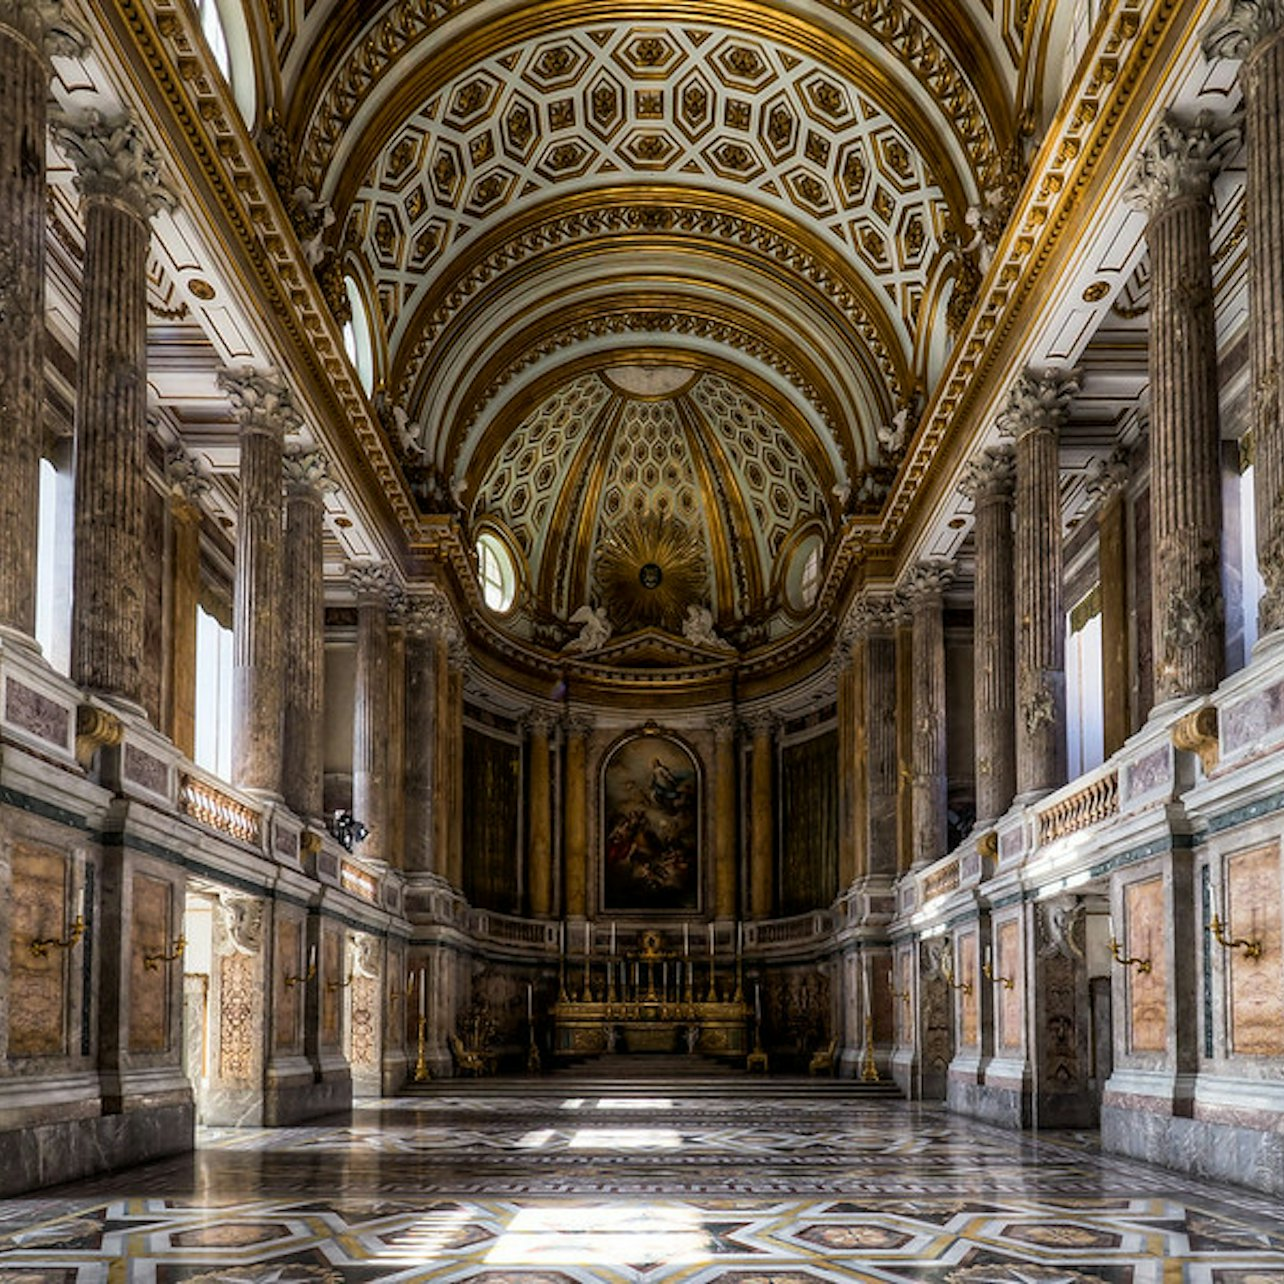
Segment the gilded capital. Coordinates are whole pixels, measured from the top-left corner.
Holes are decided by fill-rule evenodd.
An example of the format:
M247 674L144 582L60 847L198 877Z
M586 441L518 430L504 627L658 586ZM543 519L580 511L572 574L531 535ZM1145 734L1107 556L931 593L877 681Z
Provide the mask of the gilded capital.
M1000 431L1019 440L1030 432L1047 431L1057 434L1068 418L1072 399L1080 388L1078 371L1050 369L1040 372L1028 368L1017 377L1010 390L1007 403L999 418Z
M0 0L0 29L9 28L51 57L79 58L84 56L90 47L88 38L78 25L68 17L63 0Z
M1008 499L1014 494L1016 477L1014 450L1008 446L985 447L967 463L958 486L959 491L976 504L992 499Z
M330 460L321 450L300 445L295 445L287 448L282 461L284 480L288 494L320 497L337 489L337 484L330 474Z
M76 168L76 187L85 198L103 198L127 207L146 221L162 210L176 208L177 201L160 176L159 158L147 142L131 116L123 110L69 109L56 108L50 112L50 121L57 144Z
M1284 27L1284 0L1232 0L1225 13L1209 25L1203 37L1203 50L1207 59L1226 58L1239 61L1249 58L1256 48Z
M301 421L289 388L276 372L263 372L247 369L238 373L221 371L218 377L219 386L227 395L242 433L253 432L268 433L283 439L285 434L297 430Z
M1169 112L1139 154L1133 180L1123 196L1130 205L1154 217L1175 201L1187 198L1207 201L1210 197L1213 180L1224 162L1239 145L1242 135L1242 120L1239 115L1219 116L1204 110L1191 123Z

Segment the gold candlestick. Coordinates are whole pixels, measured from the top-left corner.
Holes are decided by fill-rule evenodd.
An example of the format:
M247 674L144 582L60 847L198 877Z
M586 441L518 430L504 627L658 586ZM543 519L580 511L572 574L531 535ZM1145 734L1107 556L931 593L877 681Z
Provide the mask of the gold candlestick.
M864 1024L865 1048L861 1078L863 1082L876 1082L880 1079L873 1051L873 1023L872 1014L866 1013Z
M417 1030L417 1058L414 1073L414 1082L424 1082L429 1080L431 1076L426 1060L426 1017L422 1015L418 1017Z

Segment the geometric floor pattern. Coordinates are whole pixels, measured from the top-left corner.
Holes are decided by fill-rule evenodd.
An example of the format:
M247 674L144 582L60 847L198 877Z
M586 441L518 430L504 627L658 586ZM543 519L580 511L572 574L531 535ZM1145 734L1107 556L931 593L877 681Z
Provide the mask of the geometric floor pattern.
M443 1084L443 1096L383 1100L321 1127L203 1130L194 1155L0 1204L0 1284L346 1284L364 1281L427 1281L514 1284L815 1284L825 1281L930 1281L942 1284L1284 1284L1284 1211L1270 1199L1101 1155L1090 1135L1017 1135L956 1118L935 1107L847 1098L831 1089L820 1099L804 1085L760 1084L748 1095L723 1082L698 1092L687 1083L650 1084L645 1091L569 1093L557 1085L494 1081L471 1090Z

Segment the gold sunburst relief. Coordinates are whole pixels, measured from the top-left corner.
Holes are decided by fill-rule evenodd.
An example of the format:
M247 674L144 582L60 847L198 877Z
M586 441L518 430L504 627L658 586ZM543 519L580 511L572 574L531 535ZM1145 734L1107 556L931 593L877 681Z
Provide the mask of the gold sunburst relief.
M596 578L611 620L621 629L655 626L679 633L688 606L702 603L707 593L707 573L701 536L679 520L653 513L630 514L605 533L597 557Z

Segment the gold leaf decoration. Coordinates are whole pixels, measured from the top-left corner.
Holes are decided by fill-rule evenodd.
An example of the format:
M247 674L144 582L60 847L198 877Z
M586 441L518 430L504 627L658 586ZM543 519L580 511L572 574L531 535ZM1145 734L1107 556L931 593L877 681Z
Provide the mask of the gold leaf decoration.
M688 605L701 602L706 594L707 577L700 536L679 520L649 512L627 516L604 535L597 557L597 580L610 618L621 631L652 626L679 633Z

